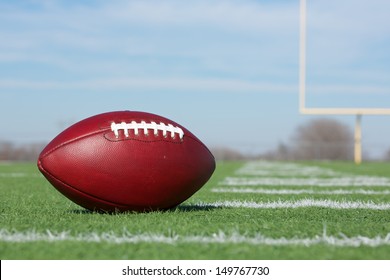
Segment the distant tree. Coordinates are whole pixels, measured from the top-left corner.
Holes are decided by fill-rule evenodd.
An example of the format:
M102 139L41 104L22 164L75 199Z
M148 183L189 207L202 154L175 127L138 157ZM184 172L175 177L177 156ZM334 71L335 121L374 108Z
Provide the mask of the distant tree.
M268 160L290 160L294 159L293 156L292 152L290 147L283 143L279 143L276 149L268 151L261 155L260 156L261 159Z
M390 147L385 154L384 159L384 160L389 161L390 161Z
M25 144L21 145L21 144L17 145L7 141L0 141L0 161L35 161L45 145L45 143L33 143Z
M12 157L14 147L12 143L7 141L0 141L0 160L10 160Z
M353 156L353 145L354 141L353 134L349 127L335 120L331 119L323 118L312 120L305 124L298 127L293 137L293 142L294 158L304 160L350 160Z
M228 161L233 160L241 160L245 159L245 156L238 151L235 150L230 148L224 147L215 147L211 149L211 151L214 156L216 160Z

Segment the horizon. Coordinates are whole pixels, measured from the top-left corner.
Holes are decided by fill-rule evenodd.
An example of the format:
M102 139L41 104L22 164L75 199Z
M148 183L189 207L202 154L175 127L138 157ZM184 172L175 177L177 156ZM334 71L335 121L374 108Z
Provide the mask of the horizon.
M297 127L313 119L325 117L335 119L353 128L355 116L304 116L299 114L298 107L299 1L248 1L109 1L92 0L81 3L65 1L0 1L0 32L2 39L0 46L0 111L2 115L0 139L18 144L49 141L70 124L99 113L121 110L147 111L167 117L186 127L210 147L223 146L245 153L262 153L274 149L281 143L289 144ZM327 107L390 107L390 23L387 19L390 2L382 0L371 2L366 0L320 1L308 0L307 63L307 106ZM371 157L378 158L390 149L389 116L364 116L362 120L363 151Z

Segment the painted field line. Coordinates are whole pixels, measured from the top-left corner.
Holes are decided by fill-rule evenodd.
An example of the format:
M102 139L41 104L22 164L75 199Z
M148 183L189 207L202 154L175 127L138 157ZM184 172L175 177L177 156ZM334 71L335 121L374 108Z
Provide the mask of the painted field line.
M390 210L390 203L378 203L362 201L342 201L324 200L304 199L293 201L281 201L283 200L275 201L264 202L242 201L219 201L212 203L201 203L193 204L193 206L201 207L230 208L246 208L267 209L290 208L299 208L316 207L336 209L359 209L382 210Z
M246 164L242 167L236 171L236 174L243 175L271 176L295 177L298 176L310 177L321 176L327 176L332 177L346 175L346 173L337 172L326 168L314 166L307 166L299 164L291 163L274 162L260 161L255 162L250 162Z
M250 178L246 177L227 177L219 183L219 185L234 186L307 186L330 187L364 187L369 186L390 187L390 178L384 177L360 176L354 176L352 177L328 178L286 178L264 177L254 177Z
M244 244L278 246L287 246L294 245L302 246L325 245L340 247L352 247L367 246L374 247L386 245L390 245L390 233L384 236L367 237L363 236L355 236L349 237L343 234L339 234L339 236L328 236L325 231L322 235L318 235L308 238L300 238L296 237L290 238L285 237L279 238L266 237L266 236L259 234L252 236L244 235L237 233L227 234L223 232L219 232L211 235L169 235L148 233L140 234L132 234L127 232L120 234L116 234L111 232L99 233L89 233L73 235L67 232L62 232L56 233L48 231L44 233L30 232L17 232L4 230L0 230L0 242L18 243L41 242L65 242L67 241L85 243L133 244L144 243L178 244L182 243L215 244Z
M215 188L211 189L212 192L219 193L241 193L246 194L244 193L255 194L264 194L291 195L310 194L333 195L348 195L352 194L373 195L390 195L390 190L386 190L378 191L361 189L351 190L345 189L341 189L326 191L317 190L309 189L282 189L248 188L224 188Z

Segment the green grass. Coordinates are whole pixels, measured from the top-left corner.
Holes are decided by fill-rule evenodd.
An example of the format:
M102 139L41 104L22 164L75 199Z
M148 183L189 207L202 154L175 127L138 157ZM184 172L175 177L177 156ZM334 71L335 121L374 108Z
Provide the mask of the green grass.
M384 237L390 233L390 210L348 209L343 210L320 207L269 209L261 209L196 206L200 202L211 203L217 201L251 201L262 202L284 200L297 200L305 198L320 199L330 199L340 201L371 201L375 203L390 203L390 195L329 195L311 194L293 195L218 193L210 191L228 176L240 176L234 172L243 166L246 162L219 162L215 173L210 181L194 196L177 208L163 212L142 213L102 214L86 211L69 201L59 193L40 175L33 163L6 163L0 164L0 230L10 233L49 233L58 234L66 231L69 236L87 235L91 233L102 234L108 233L115 236L152 234L168 236L209 236L220 233L252 237L258 234L272 238L311 238L322 235L325 229L328 236L339 236L343 234L348 237L363 236L372 238L378 236ZM154 242L127 243L115 244L111 242L51 241L15 242L0 240L0 259L390 259L390 245L383 245L374 247L364 246L333 246L324 244L310 245L255 245L248 243L209 243L189 242L169 244ZM357 167L353 163L339 162L313 163L305 162L301 166L317 166L347 174L390 177L390 163L365 163ZM371 190L390 190L390 188L373 186L364 188ZM321 190L331 190L335 187L322 187ZM291 189L303 189L294 185ZM317 186L310 186L306 189L315 189ZM275 189L288 187L274 186ZM348 189L361 189L361 186ZM1 174L15 174L10 176Z

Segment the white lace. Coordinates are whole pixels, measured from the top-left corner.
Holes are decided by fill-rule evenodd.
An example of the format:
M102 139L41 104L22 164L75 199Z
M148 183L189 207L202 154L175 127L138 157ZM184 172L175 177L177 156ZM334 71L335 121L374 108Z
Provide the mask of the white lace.
M158 136L158 131L162 131L164 137L167 137L167 133L170 133L171 138L175 138L175 134L178 134L181 140L184 136L184 132L180 127L174 126L171 124L167 125L161 122L158 124L155 122L146 123L145 121L138 123L134 121L130 123L123 122L119 123L112 122L111 129L114 133L117 139L119 136L119 130L123 130L125 137L129 137L129 130L134 130L134 134L137 135L139 134L139 130L143 130L144 136L149 134L149 130L153 130L154 135Z

